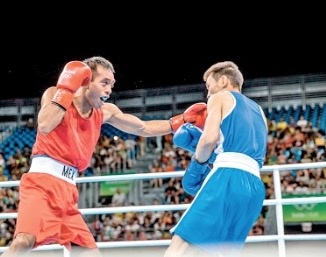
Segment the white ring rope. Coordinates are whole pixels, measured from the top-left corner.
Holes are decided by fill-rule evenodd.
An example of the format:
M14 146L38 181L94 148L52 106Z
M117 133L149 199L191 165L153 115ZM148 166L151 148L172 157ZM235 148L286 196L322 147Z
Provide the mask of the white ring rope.
M79 209L83 215L106 214L120 213L137 212L161 211L169 211L186 210L190 204L174 204L172 205L149 205L133 206L111 207L89 208ZM296 204L313 203L321 203L326 202L326 196L324 197L310 197L294 198L278 200L272 199L264 200L264 206L272 206L277 204L288 205ZM0 213L0 219L5 219L9 218L10 219L17 218L17 213Z
M109 181L113 181L136 180L148 179L159 178L163 178L182 177L185 171L173 171L171 172L162 172L150 173L128 174L118 175L102 176L80 177L76 178L76 183L98 182ZM261 170L261 172L271 172L276 170L280 171L289 170L308 169L321 168L326 167L326 162L314 162L316 163L292 164L274 165L268 166L264 166ZM10 187L19 186L20 181L4 181L0 183L1 187Z
M277 241L279 246L279 257L285 257L285 241L310 240L326 240L326 234L310 234L284 235L284 230L282 206L299 203L319 203L326 202L326 197L307 197L286 199L282 199L280 183L280 171L290 170L309 169L326 167L326 162L315 162L317 163L294 164L290 164L266 166L262 168L261 172L273 172L273 176L275 188L275 199L266 199L264 202L264 206L268 206L275 205L278 231L276 235L248 236L245 242L266 242ZM152 205L132 206L114 207L90 208L80 209L81 213L85 215L119 213L133 212L186 210L190 204L176 204L174 205ZM77 183L97 182L110 181L139 180L146 179L161 178L182 177L185 171L176 171L174 172L146 173L136 174L115 175L105 176L81 177L76 179ZM97 242L98 248L140 247L155 246L167 246L170 244L170 240L139 240L137 241ZM66 257L67 254L64 247L57 244L53 244L49 245L41 246L34 250L35 251L54 250L63 249ZM3 182L0 182L1 187L10 187L19 186L20 181L7 181ZM17 213L0 213L0 219L13 218L17 218ZM4 251L9 247L0 247L0 252ZM279 183L275 183L275 181L279 181Z

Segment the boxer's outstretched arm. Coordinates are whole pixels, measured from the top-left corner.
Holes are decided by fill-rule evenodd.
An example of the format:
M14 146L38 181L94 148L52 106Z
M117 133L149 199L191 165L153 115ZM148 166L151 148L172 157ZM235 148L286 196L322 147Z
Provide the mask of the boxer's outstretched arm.
M115 105L111 103L105 103L102 108L104 115L104 123L107 123L125 132L130 134L137 135L145 137L149 137L165 135L172 133L172 132L169 120L156 120L144 121L135 116L131 114L124 113Z

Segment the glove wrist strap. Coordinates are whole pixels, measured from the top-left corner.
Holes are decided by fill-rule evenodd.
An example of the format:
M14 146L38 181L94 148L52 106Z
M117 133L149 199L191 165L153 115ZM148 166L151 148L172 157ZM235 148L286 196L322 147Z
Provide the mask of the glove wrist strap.
M51 102L56 105L60 107L64 110L66 111L71 104L73 100L74 96L75 95L71 92L67 90L59 88L53 98Z
M189 165L189 168L192 170L194 170L200 174L204 174L205 173L208 166L209 162L207 161L203 163L198 162L198 161L195 157L195 155L193 155L191 161Z
M209 161L210 160L208 160L204 162L199 162L196 158L195 153L193 156L192 154L192 159L200 165L208 165Z

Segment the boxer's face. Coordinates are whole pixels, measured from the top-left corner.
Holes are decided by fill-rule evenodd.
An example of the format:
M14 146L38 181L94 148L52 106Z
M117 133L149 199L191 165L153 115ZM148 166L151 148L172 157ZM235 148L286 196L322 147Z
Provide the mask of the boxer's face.
M207 98L209 98L212 94L216 93L222 89L222 88L219 84L220 77L217 81L214 77L213 74L210 74L207 79L206 82L206 87L208 91Z
M207 97L208 99L211 95L216 93L222 90L228 89L230 84L229 80L228 80L227 76L224 75L220 76L214 78L212 73L211 75L209 75L206 81L206 87L208 91Z
M100 108L103 104L105 101L109 99L113 89L115 82L114 73L110 70L106 69L101 66L97 67L97 72L93 72L93 78L89 85L89 88L87 96L88 100L93 107L96 108Z

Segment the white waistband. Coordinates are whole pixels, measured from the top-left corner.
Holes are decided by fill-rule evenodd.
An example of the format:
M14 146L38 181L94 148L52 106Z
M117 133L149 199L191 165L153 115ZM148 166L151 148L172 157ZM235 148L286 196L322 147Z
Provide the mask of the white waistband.
M65 164L46 156L34 156L32 160L32 161L29 172L34 172L45 173L49 174L66 181L72 184L76 184L75 180L78 174L78 169L74 167Z
M260 169L258 163L252 158L244 154L233 152L227 152L225 153L220 153L218 154L214 163L214 168L223 167L235 168L243 170L248 172L260 178Z

